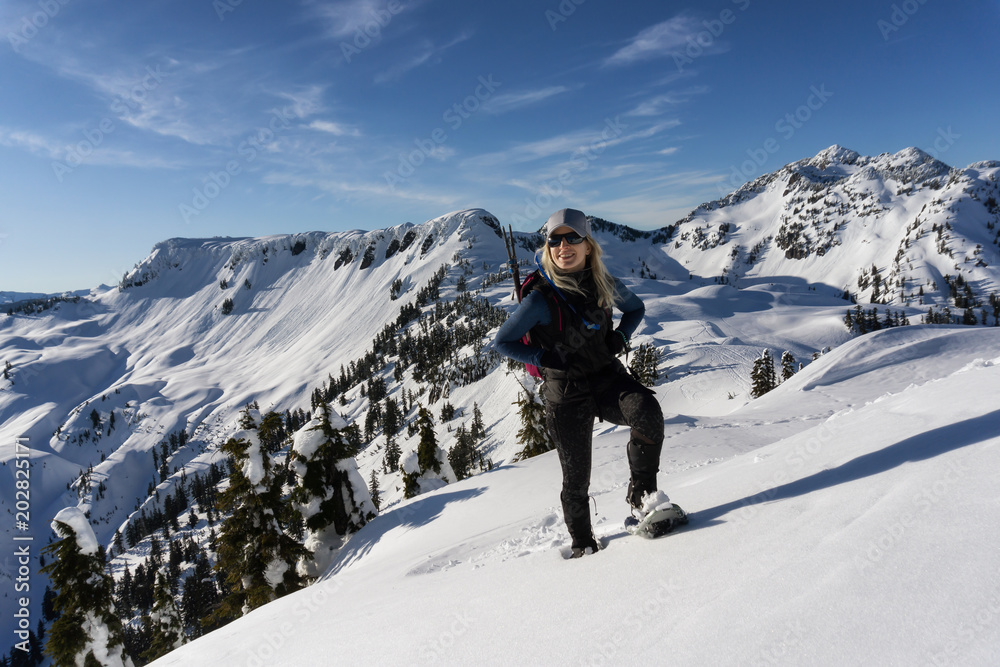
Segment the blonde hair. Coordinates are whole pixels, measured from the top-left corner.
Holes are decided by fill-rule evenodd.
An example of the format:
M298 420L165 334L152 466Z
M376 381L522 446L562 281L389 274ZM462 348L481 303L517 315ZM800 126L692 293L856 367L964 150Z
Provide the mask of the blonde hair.
M585 240L590 246L592 252L588 256L588 265L591 270L596 285L598 305L603 308L611 308L614 304L615 291L614 280L606 268L602 260L603 251L595 239L588 235ZM543 268L552 281L560 290L580 294L584 293L575 281L571 280L556 267L550 256L550 249L546 243L541 250L541 263Z

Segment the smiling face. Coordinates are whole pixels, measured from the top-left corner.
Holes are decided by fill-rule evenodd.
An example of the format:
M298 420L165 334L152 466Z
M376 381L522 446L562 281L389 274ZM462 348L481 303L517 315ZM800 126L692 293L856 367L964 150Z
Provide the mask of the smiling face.
M570 273L582 270L586 265L587 258L593 250L587 240L577 244L570 244L564 238L558 247L547 246L547 250L553 263L561 272ZM553 231L551 237L575 232L569 226L562 226Z

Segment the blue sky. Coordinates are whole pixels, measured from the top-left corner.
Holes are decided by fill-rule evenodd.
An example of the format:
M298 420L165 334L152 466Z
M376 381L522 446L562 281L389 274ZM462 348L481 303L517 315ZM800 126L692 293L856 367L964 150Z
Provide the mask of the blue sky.
M252 236L314 230L375 229L428 219L460 208L483 207L518 229L536 229L553 210L568 206L644 229L661 227L750 179L838 143L868 156L916 145L954 166L1000 157L996 118L1000 100L1000 1L922 0L823 3L716 0L697 3L642 0L516 0L492 3L422 0L168 0L4 0L0 13L0 290L54 292L115 283L160 240L173 237Z

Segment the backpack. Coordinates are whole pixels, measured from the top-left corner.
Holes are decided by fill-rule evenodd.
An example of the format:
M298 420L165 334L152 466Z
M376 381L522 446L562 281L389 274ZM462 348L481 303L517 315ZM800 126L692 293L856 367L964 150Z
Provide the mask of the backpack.
M530 273L520 285L520 289L517 295L519 302L531 292L540 282L544 280L537 270ZM529 375L536 378L544 379L540 369L535 365L526 363L525 368ZM552 296L552 302L556 306L555 311L558 315L558 326L560 332L563 328L562 311L558 306L557 296L553 293ZM521 340L525 345L532 345L530 332L524 335Z

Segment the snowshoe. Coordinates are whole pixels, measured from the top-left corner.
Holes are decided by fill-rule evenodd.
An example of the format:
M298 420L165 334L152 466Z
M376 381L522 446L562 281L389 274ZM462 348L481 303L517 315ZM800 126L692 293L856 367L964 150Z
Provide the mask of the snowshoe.
M688 518L684 510L674 503L667 503L653 509L640 518L631 515L625 519L625 527L628 533L641 536L651 539L670 533L678 526L688 524Z

